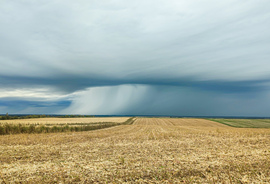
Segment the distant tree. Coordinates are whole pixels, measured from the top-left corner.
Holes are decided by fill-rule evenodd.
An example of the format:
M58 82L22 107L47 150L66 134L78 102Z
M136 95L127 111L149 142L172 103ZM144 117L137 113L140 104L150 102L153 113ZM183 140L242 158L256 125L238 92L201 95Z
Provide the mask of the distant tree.
M7 112L5 117L7 117L4 119L10 119L9 114Z

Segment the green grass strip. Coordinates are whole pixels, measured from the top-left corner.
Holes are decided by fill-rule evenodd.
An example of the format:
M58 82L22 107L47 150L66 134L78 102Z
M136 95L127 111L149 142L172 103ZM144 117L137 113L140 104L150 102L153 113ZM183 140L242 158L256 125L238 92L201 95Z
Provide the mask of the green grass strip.
M214 118L216 119L207 119L209 120L223 124L224 124L228 126L240 128L270 128L270 119L218 119Z

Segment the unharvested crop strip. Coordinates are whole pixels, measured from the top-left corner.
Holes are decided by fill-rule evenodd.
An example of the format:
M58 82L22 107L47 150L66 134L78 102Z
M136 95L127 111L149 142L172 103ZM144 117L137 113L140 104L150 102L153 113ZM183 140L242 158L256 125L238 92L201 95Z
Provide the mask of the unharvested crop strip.
M14 124L10 124L6 123L7 124L0 125L0 135L18 134L25 133L29 133L27 134L34 133L47 133L66 132L70 132L89 131L94 130L107 128L120 125L131 125L135 121L134 118L129 118L129 119L122 123L110 122L90 123L77 123L79 124L74 123L68 124L58 125L48 124L50 125L43 124L45 125L39 125L33 124L27 125L17 124L19 125Z

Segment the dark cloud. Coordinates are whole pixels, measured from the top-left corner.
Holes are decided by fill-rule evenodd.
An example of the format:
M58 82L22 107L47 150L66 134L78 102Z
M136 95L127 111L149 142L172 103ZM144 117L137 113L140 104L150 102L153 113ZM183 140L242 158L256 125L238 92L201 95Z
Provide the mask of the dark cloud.
M11 114L26 114L31 113L38 114L49 113L51 114L59 111L64 108L66 108L72 103L69 101L33 101L16 99L8 98L1 98L0 101L0 109L2 114L6 112L7 112Z
M267 95L270 91L269 58L270 37L269 10L270 2L266 0L258 1L235 1L231 0L219 2L213 0L197 1L154 0L133 2L119 0L107 1L87 0L73 1L43 1L35 2L27 0L25 1L5 1L1 3L0 10L0 86L0 103L7 103L5 107L12 109L22 104L20 111L30 112L44 111L49 112L50 103L43 105L45 100L57 103L50 112L87 113L95 113L100 114L107 113L176 114L198 115L203 114L214 115L223 112L229 114L263 114L258 110L247 106L253 106L258 108L267 107L268 100ZM9 104L3 99L9 97L21 98L17 100L11 100ZM61 106L58 102L67 100L72 103ZM233 110L229 102L240 108ZM89 102L99 104L88 107ZM264 115L269 115L263 110ZM34 108L33 104L39 104ZM256 104L262 103L261 107Z
M188 87L196 89L201 89L210 91L214 91L222 93L242 93L257 92L264 91L270 88L264 84L270 83L270 79L255 80L239 81L231 81L213 80L199 81L195 79L186 77L186 78L156 78L143 78L139 79L135 78L106 78L102 76L98 77L89 78L76 76L71 76L67 75L63 76L51 78L26 77L6 76L0 76L0 83L7 88L15 88L28 87L43 86L52 87L57 91L64 93L70 93L85 89L90 87L107 86L112 86L128 84L135 84L154 85L152 86L158 85L169 86Z
M14 106L21 107L19 106L28 107L52 107L57 106L68 107L70 105L70 101L48 101L44 102L40 101L28 101L18 100L10 99L4 98L6 99L1 99L0 106Z
M90 88L79 95L75 98L69 108L65 109L62 113L89 113L102 115L107 114L121 114L128 115L132 114L139 115L163 115L186 116L257 116L268 116L269 103L264 103L270 101L270 93L265 91L260 93L256 92L240 93L222 93L215 91L210 91L199 89L194 90L194 88L187 87L155 85L156 86L142 85L122 85L122 86Z

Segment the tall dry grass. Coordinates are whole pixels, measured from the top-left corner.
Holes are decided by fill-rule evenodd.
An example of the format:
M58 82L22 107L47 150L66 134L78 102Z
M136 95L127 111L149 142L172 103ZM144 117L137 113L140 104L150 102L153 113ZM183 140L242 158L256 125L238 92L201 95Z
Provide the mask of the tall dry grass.
M4 121L0 122L0 135L16 134L27 133L47 133L66 132L70 132L87 131L101 129L119 125L124 124L128 124L133 122L133 118L129 118L125 117L124 118L120 117L120 118L74 118L71 119L67 118L59 119L61 118L48 118L24 120L18 119L20 120Z

